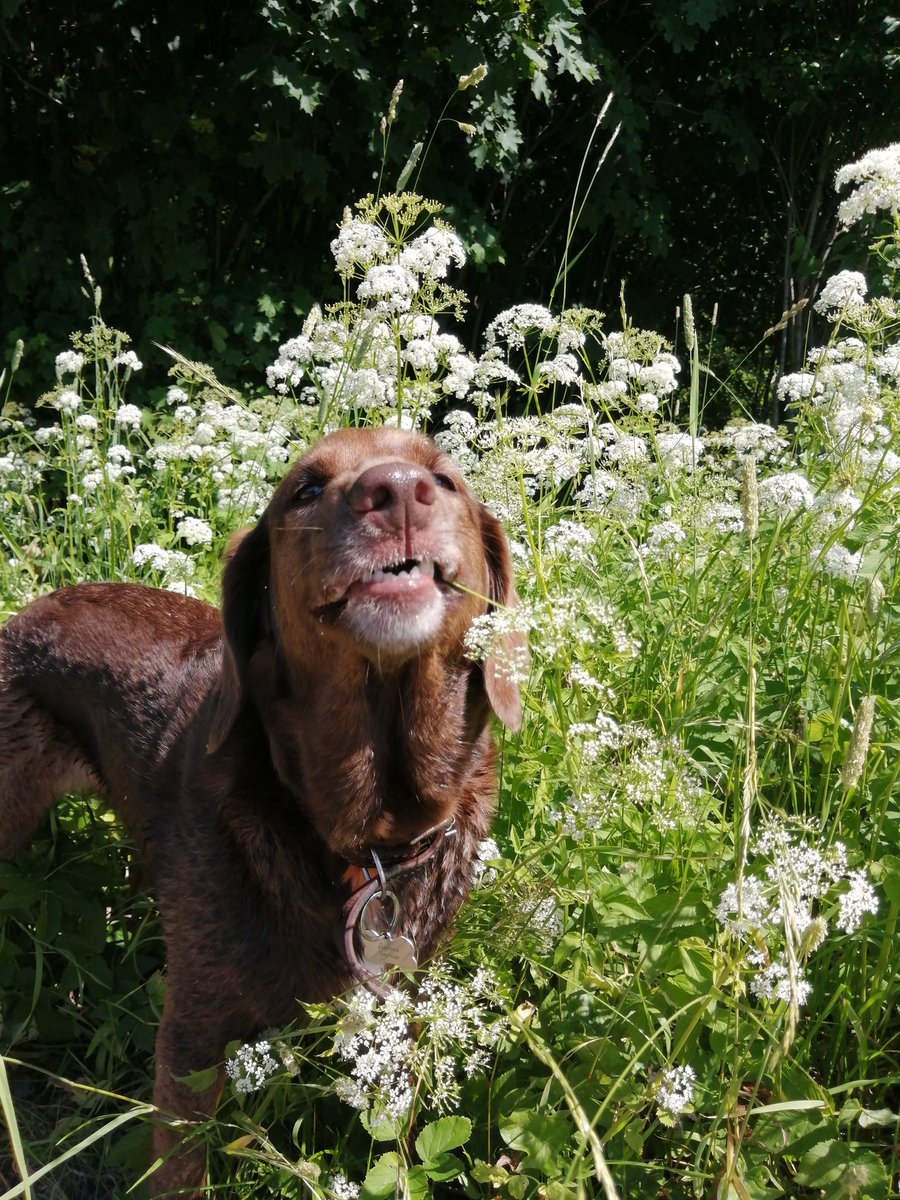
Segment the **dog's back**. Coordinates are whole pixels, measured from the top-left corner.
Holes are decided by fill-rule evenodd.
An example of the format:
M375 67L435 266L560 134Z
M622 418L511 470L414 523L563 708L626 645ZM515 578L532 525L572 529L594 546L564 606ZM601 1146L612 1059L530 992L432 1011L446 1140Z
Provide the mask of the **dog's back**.
M132 836L141 843L145 837L141 785L207 697L221 664L221 622L217 610L190 598L133 584L85 584L62 589L36 601L0 630L0 859L10 859L30 838L40 820L56 799L69 792L93 792L114 797Z

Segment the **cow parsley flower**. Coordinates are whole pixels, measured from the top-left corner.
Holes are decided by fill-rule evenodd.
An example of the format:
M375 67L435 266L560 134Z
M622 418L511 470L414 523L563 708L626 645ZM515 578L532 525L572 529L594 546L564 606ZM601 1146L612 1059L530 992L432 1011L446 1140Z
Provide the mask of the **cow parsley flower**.
M115 424L135 430L140 427L142 414L140 408L132 404L123 404L118 407L115 413Z
M505 342L511 348L521 347L524 343L526 335L533 330L544 336L552 336L557 332L558 321L548 309L542 306L533 304L520 304L501 312L488 326L485 332L485 345L490 348L500 341Z
M64 375L69 374L77 374L82 368L84 364L84 355L78 352L69 350L60 352L56 357L55 366L57 379L61 380Z
M59 393L52 402L53 406L62 413L74 413L81 406L81 398L76 391L66 390Z
M859 184L839 206L839 218L845 229L857 222L865 215L885 211L896 217L900 211L900 141L883 148L870 151L860 159L839 169L835 178L835 188L838 192L849 183Z
M153 543L142 543L135 546L132 556L132 560L135 566L139 568L145 565L158 572L164 572L168 566L169 558L169 551Z
M800 971L795 972L792 986L791 972L783 958L778 958L760 968L749 984L751 993L760 999L781 1001L790 1004L795 996L798 1007L804 1005L808 999L812 989L810 984Z
M444 1110L454 1107L459 1096L458 1065L468 1076L486 1068L488 1051L507 1028L506 1020L488 1012L481 1001L495 1002L496 985L488 973L479 970L468 985L454 983L433 967L421 984L415 998L395 989L382 1003L358 988L344 1003L344 1010L338 1021L334 1045L335 1054L347 1064L348 1075L336 1081L336 1093L345 1102L367 1113L373 1128L387 1121L395 1125L407 1116L415 1096L431 1107Z
M848 934L852 933L858 928L865 913L876 915L879 906L877 897L873 887L866 877L865 871L851 871L848 876L849 890L839 897L839 912L836 923L839 929Z
M809 509L813 506L815 498L811 483L802 473L796 471L772 475L760 481L758 485L758 495L760 512L768 512L783 520L795 514Z
M674 1118L687 1111L693 1103L695 1091L696 1073L690 1065L670 1067L661 1073L657 1080L655 1099L658 1107Z
M589 561L596 540L593 532L583 523L563 519L546 531L544 542L545 549L550 556L572 563L584 563Z
M343 1173L339 1172L331 1176L328 1185L328 1189L336 1200L358 1200L360 1189L360 1184L349 1182Z
M639 554L644 558L651 561L666 561L672 559L676 554L678 546L686 541L687 533L679 523L673 520L664 520L652 526L645 543L639 547Z
M194 517L185 517L177 524L176 534L191 546L198 545L211 545L213 541L213 531L209 524L201 519Z
M434 281L445 278L448 273L451 263L459 267L464 266L466 259L465 250L459 238L452 230L430 227L402 248L399 255L399 263L403 267L427 280Z
M704 450L704 445L701 439L681 430L675 432L661 433L657 435L657 447L661 462L668 470L691 471L696 467Z
M813 306L816 311L822 314L833 314L838 317L848 309L864 303L867 286L866 278L860 272L845 270L830 277L821 290L818 298Z
M412 299L418 289L418 283L414 274L406 267L396 262L372 266L367 271L365 277L357 289L357 295L362 300L376 300L376 311L385 315L409 312L412 304Z
M137 371L141 370L143 365L135 352L129 350L119 354L113 359L114 365L123 367L128 371Z
M577 361L574 355L570 353L560 353L554 357L541 361L537 366L535 373L538 380L542 383L557 383L565 385L575 385L580 379Z
M246 1094L259 1090L273 1073L278 1070L278 1064L272 1053L271 1044L264 1039L252 1044L244 1044L238 1048L232 1058L225 1063L226 1074L233 1082L235 1091L240 1094Z
M810 554L810 566L814 569L818 569L835 578L848 582L854 582L858 575L862 564L862 552L853 552L837 542L823 551L822 545L814 545Z
M331 243L331 252L335 259L338 272L343 275L349 275L359 268L367 268L387 256L389 252L389 244L383 231L375 224L355 218L343 223L337 236Z

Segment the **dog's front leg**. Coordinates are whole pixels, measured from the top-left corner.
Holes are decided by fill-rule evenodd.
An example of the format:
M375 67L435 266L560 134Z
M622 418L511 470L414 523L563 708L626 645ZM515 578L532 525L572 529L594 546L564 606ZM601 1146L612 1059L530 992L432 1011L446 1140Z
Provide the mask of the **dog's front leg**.
M188 1122L206 1119L214 1114L223 1087L224 1071L220 1066L215 1083L198 1093L183 1081L186 1076L221 1062L223 1051L228 1035L222 1030L216 1029L208 1014L188 1021L181 1016L173 1018L170 992L156 1042L156 1075L153 1099L162 1116ZM206 1178L206 1152L202 1140L194 1135L189 1127L161 1122L154 1129L153 1145L154 1157L164 1161L149 1179L150 1196L155 1197L177 1195L188 1200L198 1196Z

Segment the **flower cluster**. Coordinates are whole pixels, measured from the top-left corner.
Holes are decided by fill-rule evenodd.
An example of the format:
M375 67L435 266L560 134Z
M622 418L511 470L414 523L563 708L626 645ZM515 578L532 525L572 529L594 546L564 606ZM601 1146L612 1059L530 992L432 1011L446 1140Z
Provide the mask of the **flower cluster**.
M803 972L802 963L827 937L827 921L820 913L838 887L850 885L838 898L838 929L851 934L858 926L864 913L877 912L877 898L863 871L848 871L846 847L838 842L826 847L812 844L783 820L771 820L764 828L751 851L762 861L755 873L744 874L738 882L728 884L720 896L715 913L722 927L747 945L745 964L754 973L749 988L757 998L804 1004L812 989Z
M395 1127L407 1117L415 1094L417 1101L441 1112L456 1107L459 1095L459 1071L469 1077L487 1069L490 1051L507 1028L506 1019L487 1007L498 1002L496 985L490 973L478 970L467 985L452 982L439 966L433 965L414 998L396 989L382 1002L360 988L349 996L338 1022L333 1051L347 1066L348 1073L335 1084L338 1096L353 1107L366 1112L373 1127L385 1122Z
M696 1080L696 1073L690 1065L682 1065L664 1069L657 1077L655 1084L655 1098L658 1110L670 1118L677 1117L690 1110L693 1104Z
M273 1056L271 1043L261 1040L254 1043L240 1046L225 1065L226 1074L233 1083L235 1091L240 1094L247 1094L258 1090L264 1086L269 1077L278 1070L279 1064Z
M839 218L845 228L857 223L864 215L885 211L896 217L900 214L900 143L895 143L882 149L872 150L856 162L844 166L836 173L835 188L839 191L850 183L858 185L839 206Z

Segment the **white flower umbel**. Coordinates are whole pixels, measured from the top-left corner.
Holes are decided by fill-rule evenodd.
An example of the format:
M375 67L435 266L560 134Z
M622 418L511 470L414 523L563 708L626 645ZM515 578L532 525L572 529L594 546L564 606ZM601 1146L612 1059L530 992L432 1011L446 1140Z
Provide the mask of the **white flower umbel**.
M671 1117L676 1117L690 1109L693 1103L696 1079L696 1073L690 1065L685 1065L668 1068L661 1072L657 1079L655 1097L657 1106Z
M226 1074L232 1080L236 1093L247 1094L258 1090L263 1087L267 1079L277 1070L279 1065L272 1053L272 1047L268 1041L260 1040L253 1044L246 1044L239 1047L232 1058L225 1063Z
M388 1121L394 1128L408 1116L415 1095L417 1103L443 1112L456 1106L459 1093L458 1070L470 1076L485 1069L489 1061L488 1052L507 1028L507 1021L486 1006L496 1001L496 985L489 974L479 970L468 984L459 984L446 977L440 967L433 967L421 984L415 998L395 990L382 1003L360 989L351 994L338 1021L334 1049L350 1073L335 1084L337 1095L351 1106L366 1112L372 1128Z
M64 375L69 374L78 374L84 365L84 355L78 352L69 350L60 352L56 357L55 364L57 379L61 380Z
M210 525L201 519L194 517L185 517L178 524L176 530L177 536L183 539L189 546L202 545L211 545L213 541L213 531Z
M883 148L872 150L856 162L843 166L837 173L835 179L835 189L839 191L851 182L858 185L839 206L839 219L844 227L850 227L865 215L888 211L895 218L900 212L900 141Z
M116 409L115 416L116 425L133 430L139 429L141 422L142 413L140 408L132 404L123 404Z
M544 337L554 336L557 331L558 322L551 312L543 306L532 304L520 304L502 312L490 322L485 332L485 345L490 348L498 342L503 342L511 348L522 347L528 333L535 332Z
M864 303L867 287L866 277L859 272L844 270L830 277L822 288L818 298L813 306L818 313L839 316L851 309Z
M863 915L867 913L873 915L877 914L879 905L877 896L864 871L851 871L848 876L849 889L839 897L839 911L836 923L838 928L848 934L853 933L860 925Z
M383 231L376 225L360 219L353 218L343 224L337 236L331 243L331 250L335 260L338 272L343 275L349 275L361 268L365 269L387 257L391 248Z
M810 565L812 569L821 571L835 578L851 583L855 581L861 568L862 560L862 552L853 552L841 544L836 543L829 546L824 551L821 545L815 545L812 549L810 555Z
M863 871L848 871L846 848L840 843L820 847L806 840L801 831L791 827L786 821L771 819L764 827L751 851L760 861L739 882L727 884L719 899L715 914L722 927L746 945L742 966L751 973L750 992L758 998L802 1005L812 990L802 971L802 963L823 943L828 931L826 920L817 913L832 900L835 889L848 882L849 888L838 895L838 927L848 933L856 930L863 914L877 912L877 898Z
M343 1173L338 1172L333 1175L328 1183L328 1189L336 1200L358 1200L360 1189L360 1184L349 1182Z
M815 497L811 483L802 473L794 471L770 476L760 481L758 485L758 499L760 512L785 520L796 513L810 509L813 505Z

